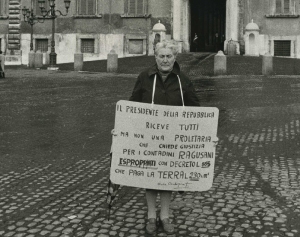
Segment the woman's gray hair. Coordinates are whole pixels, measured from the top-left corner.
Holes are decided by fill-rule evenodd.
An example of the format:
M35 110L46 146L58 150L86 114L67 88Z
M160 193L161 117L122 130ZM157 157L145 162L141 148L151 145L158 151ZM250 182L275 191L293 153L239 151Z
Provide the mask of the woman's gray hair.
M172 52L174 56L178 56L177 55L179 51L177 42L173 40L164 40L164 41L157 43L155 47L155 55L158 55L159 50L163 48L170 49L171 49Z

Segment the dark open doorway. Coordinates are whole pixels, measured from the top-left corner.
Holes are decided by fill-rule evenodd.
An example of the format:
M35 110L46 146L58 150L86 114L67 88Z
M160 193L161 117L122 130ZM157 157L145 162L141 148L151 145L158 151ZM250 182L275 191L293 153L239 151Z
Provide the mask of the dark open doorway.
M225 38L226 12L226 0L190 0L191 14L191 52L216 52L219 50L223 50ZM197 37L194 36L197 35Z

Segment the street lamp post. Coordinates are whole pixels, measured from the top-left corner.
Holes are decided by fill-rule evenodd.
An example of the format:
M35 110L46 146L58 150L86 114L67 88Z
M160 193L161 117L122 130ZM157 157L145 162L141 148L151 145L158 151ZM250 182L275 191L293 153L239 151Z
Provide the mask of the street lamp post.
M56 5L55 4L55 0L48 0L50 8L51 9L47 11L45 8L45 0L38 0L39 6L41 10L43 18L45 19L47 16L52 19L52 34L51 45L50 60L50 64L48 69L52 69L53 70L57 69L57 64L56 66L57 59L57 55L55 52L55 19L59 16L66 16L68 13L68 8L69 10L71 0L64 0L66 10L66 14L64 14L60 11L55 9Z
M39 19L39 16L34 15L33 7L33 3L31 0L31 9L27 8L24 6L22 10L22 13L24 17L24 22L27 22L31 27L31 32L30 47L30 51L33 51L33 25L37 23L43 23L44 21L44 19Z

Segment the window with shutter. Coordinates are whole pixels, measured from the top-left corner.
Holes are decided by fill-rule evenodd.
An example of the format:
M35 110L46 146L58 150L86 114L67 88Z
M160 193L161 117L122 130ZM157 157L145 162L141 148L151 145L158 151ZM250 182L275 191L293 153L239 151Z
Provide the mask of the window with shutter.
M291 2L290 1L292 0L276 0L276 13L279 14L288 14L292 11L290 11Z
M276 13L281 13L281 6L282 0L276 0Z
M127 0L127 4L125 0L125 13L132 16L142 16L146 14L145 7L146 3L146 0Z
M81 15L86 15L86 1L84 0L80 0L80 3L79 8L80 6L79 13Z
M40 50L42 52L47 52L48 50L48 39L36 39L36 51Z
M287 14L290 12L290 0L284 0L284 13Z
M78 6L78 14L81 15L95 15L96 13L97 0L78 0L77 4Z
M298 9L297 4L298 4L296 0L269 0L270 5L270 14L267 14L266 17L271 18L289 17L298 17Z
M84 53L95 53L95 39L81 39L81 52Z
M87 3L87 14L90 15L95 15L95 0L88 0Z
M129 0L128 3L129 4L128 8L129 12L127 13L135 15L136 13L136 9L135 11L136 7L135 4L136 6L136 0Z
M274 43L274 56L291 56L291 41L287 40L275 40Z
M143 0L141 1L136 1L136 14L139 15L143 15L144 13L144 1Z

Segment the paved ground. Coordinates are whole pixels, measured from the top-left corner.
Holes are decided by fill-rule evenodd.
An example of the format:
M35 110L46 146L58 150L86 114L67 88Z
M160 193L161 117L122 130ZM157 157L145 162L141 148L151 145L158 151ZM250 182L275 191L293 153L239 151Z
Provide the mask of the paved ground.
M114 113L114 104L121 99L128 99L137 75L123 75L64 72L50 72L42 70L17 70L7 69L7 79L0 80L0 236L32 237L49 236L102 236L145 236L144 227L146 212L144 190L126 187L121 188L110 222L106 220L106 187L109 169L110 131L113 127ZM274 237L279 236L300 236L300 175L300 80L296 77L281 78L277 77L270 78L241 76L222 78L195 78L194 83L203 106L217 106L220 110L220 117L218 134L220 141L218 146L213 188L206 192L187 192L181 195L174 192L171 207L171 216L176 228L176 237L197 236L208 237L231 236L235 237L244 236ZM161 230L157 236L167 236Z

